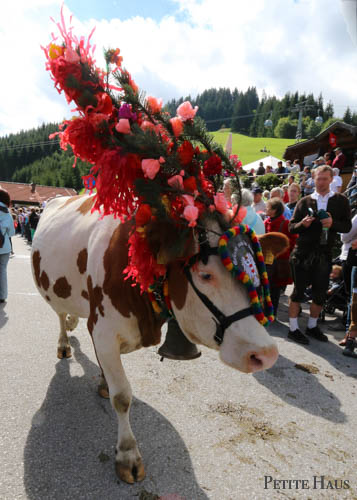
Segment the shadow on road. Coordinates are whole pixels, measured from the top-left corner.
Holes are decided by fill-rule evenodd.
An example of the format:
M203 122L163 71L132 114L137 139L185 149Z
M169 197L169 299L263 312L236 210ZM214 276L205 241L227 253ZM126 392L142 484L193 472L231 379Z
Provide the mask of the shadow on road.
M206 495L197 484L188 451L180 436L167 419L153 408L138 399L134 399L131 411L131 421L133 430L146 465L147 477L143 482L130 486L118 481L114 471L114 449L117 437L117 423L115 414L108 400L101 399L96 392L99 374L99 369L80 349L79 341L73 335L70 342L74 348L74 358L84 372L79 376L71 376L71 370L78 372L79 368L74 361L65 359L57 362L55 375L50 382L45 400L33 418L31 429L27 438L24 454L24 480L27 498L34 500L62 499L118 499L123 500L137 498L143 490L161 495L169 493L176 493L186 498L207 499Z

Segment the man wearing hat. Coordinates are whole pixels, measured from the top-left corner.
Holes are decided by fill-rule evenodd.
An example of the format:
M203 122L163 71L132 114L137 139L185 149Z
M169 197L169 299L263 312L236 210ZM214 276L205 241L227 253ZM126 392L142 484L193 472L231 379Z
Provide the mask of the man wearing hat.
M256 213L259 213L264 212L265 214L266 209L266 205L262 199L263 190L259 187L256 187L252 189L253 194L253 207Z
M341 171L342 170L344 166L346 161L346 157L342 151L343 150L339 147L338 147L334 149L335 155L336 155L332 163L332 168L337 168Z

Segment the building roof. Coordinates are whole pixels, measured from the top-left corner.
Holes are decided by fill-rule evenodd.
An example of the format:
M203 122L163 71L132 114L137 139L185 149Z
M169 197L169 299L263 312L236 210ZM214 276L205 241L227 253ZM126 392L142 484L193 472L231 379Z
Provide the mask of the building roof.
M329 147L329 135L332 131L337 137L337 142L338 146L350 148L357 148L357 126L350 125L343 122L337 121L311 139L303 141L287 147L283 155L284 159L293 159L299 156L305 156L313 154L318 151L322 145L327 151Z
M78 194L74 189L70 188L38 185L34 184L30 184L10 182L0 180L0 188L1 188L9 192L10 198L13 202L29 204L40 204L51 198L61 196L73 196Z

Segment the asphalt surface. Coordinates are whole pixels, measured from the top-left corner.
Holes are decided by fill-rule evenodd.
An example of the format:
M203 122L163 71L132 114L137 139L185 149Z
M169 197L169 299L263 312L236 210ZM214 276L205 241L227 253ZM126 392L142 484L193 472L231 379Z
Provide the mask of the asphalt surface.
M8 264L9 294L7 303L0 307L1 378L0 447L0 498L8 500L88 499L123 500L129 499L150 500L173 493L187 500L294 499L357 499L356 452L357 448L356 427L357 360L343 357L337 343L344 332L329 333L329 342L325 344L313 340L307 348L286 340L287 297L283 295L278 322L268 328L279 344L280 357L273 369L253 375L247 375L234 371L220 362L216 353L204 348L200 359L189 362L160 361L154 347L124 356L124 365L135 396L131 412L131 423L146 465L147 479L131 487L118 481L114 472L114 452L117 430L116 418L109 402L100 398L96 391L99 373L85 320L81 320L71 340L74 354L71 360L57 360L56 349L59 327L57 316L39 295L32 281L30 265L30 247L17 235L13 240L15 255ZM307 316L305 311L302 318L303 325Z

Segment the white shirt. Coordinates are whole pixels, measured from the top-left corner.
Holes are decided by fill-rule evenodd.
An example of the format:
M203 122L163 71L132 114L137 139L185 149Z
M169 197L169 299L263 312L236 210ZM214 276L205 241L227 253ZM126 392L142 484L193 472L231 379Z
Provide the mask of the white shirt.
M332 182L330 184L330 190L334 192L339 192L337 188L341 187L342 185L342 180L341 176L337 175L334 175Z
M311 198L316 200L317 202L317 209L320 210L322 210L321 209L326 211L329 198L330 198L335 195L335 192L334 192L330 190L327 194L323 196L317 193L316 190L311 194Z
M348 255L348 252L351 247L352 241L354 241L357 237L357 213L352 219L352 227L350 232L348 233L343 233L339 236L341 236L341 240L343 244L341 249L341 253L339 257L342 260L346 260Z

